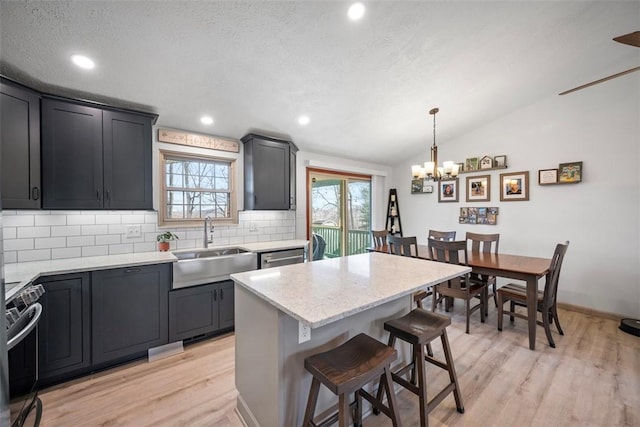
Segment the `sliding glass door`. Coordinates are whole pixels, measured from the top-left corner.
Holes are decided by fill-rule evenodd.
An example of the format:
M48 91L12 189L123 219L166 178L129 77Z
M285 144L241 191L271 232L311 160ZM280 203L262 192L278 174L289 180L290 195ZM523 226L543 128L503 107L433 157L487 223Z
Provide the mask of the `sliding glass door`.
M371 212L371 176L348 174L309 168L307 172L308 198L308 238L312 242L313 260L363 253L370 244Z

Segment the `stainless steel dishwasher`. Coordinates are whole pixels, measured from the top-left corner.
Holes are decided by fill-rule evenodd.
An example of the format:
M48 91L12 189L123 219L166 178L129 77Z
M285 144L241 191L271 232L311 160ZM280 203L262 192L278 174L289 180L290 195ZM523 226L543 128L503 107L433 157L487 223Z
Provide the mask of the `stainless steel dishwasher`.
M290 249L260 253L259 266L262 269L278 267L298 263L303 263L305 258L305 252L304 248L297 248L295 249Z

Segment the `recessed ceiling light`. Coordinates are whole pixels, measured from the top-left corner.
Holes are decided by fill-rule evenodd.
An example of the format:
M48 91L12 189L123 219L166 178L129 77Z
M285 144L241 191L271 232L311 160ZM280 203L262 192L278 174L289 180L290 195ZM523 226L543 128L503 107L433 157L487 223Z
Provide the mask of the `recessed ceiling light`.
M83 55L80 55L76 54L71 56L71 60L79 67L85 69L92 69L96 66L95 65L94 61L87 57Z
M209 125L213 124L213 118L209 116L202 116L200 120L202 124Z
M361 3L360 2L356 2L349 7L348 11L348 15L351 20L357 20L361 19L364 14L365 10L365 6Z
M307 116L303 115L298 118L298 123L303 126L309 124L310 120L311 119Z

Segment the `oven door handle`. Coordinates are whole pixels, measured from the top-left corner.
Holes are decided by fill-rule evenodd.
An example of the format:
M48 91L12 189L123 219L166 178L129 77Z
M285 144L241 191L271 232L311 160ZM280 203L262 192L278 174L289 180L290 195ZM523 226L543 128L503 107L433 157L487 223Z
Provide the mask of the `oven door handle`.
M288 260L298 259L302 259L303 257L303 255L297 255L295 256L285 257L275 258L269 257L264 259L264 262L267 263L273 263Z
M25 338L35 327L39 320L42 313L42 305L36 302L28 307L22 314L21 317L25 316L29 316L33 312L35 312L32 317L28 324L19 332L12 338L7 342L7 350L10 350Z

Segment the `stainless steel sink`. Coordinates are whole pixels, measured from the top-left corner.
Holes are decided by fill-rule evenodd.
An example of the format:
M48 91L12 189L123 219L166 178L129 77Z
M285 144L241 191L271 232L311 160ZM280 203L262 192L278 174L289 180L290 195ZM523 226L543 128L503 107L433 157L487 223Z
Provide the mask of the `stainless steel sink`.
M218 257L219 256L240 254L250 252L244 249L235 247L229 248L213 249L179 252L173 252L174 255L180 260L202 258Z
M217 248L196 250L180 251L172 252L179 260L173 263L173 289L180 288L202 284L216 282L229 279L229 274L240 272L253 270L257 269L257 254L237 247L229 247L225 248Z

